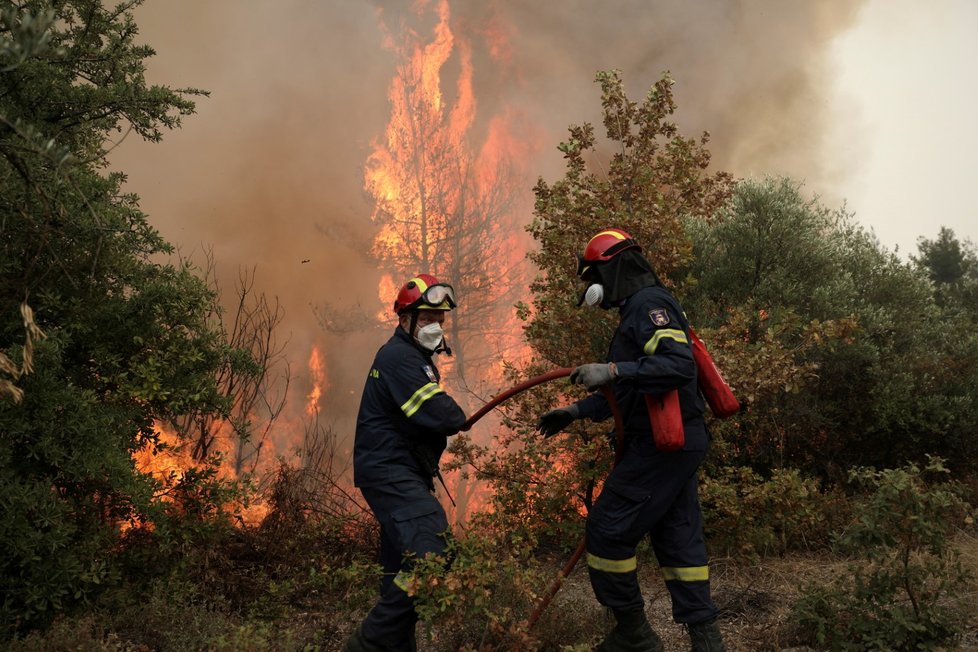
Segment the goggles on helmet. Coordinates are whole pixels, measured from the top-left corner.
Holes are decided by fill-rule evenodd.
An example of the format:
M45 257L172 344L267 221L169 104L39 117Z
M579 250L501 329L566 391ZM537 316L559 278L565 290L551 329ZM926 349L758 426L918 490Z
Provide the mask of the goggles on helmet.
M457 305L454 290L450 285L440 283L428 286L422 293L418 284L411 281L406 286L402 294L408 294L398 298L403 301L403 305L397 305L396 310L399 314L409 310L427 309L444 310L453 310Z
M433 308L437 308L446 302L452 310L457 306L453 286L446 284L437 284L428 287L422 294L418 302L419 303Z
M452 286L441 282L435 277L429 274L419 274L402 286L398 293L393 306L394 312L399 315L409 310L429 309L449 311L455 308L457 304L456 296Z

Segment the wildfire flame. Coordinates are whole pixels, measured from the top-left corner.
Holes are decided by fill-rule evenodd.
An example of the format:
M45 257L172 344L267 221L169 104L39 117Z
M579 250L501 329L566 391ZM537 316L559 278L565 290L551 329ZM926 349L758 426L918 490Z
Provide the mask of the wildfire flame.
M413 31L406 35L407 42L400 50L393 45L393 36L388 37L388 46L398 50L400 62L390 86L391 117L383 142L376 143L366 165L365 186L377 200L373 218L381 224L373 249L382 258L395 264L401 273L434 272L433 265L449 266L451 256L452 218L457 217L464 189L459 183L459 171L471 166L473 157L467 146L467 137L475 116L475 101L472 85L471 49L467 42L456 37L450 26L450 12L447 0L437 3L437 22L431 42L423 42ZM459 71L455 85L454 104L446 105L441 87L442 67L458 52Z
M322 361L318 346L313 345L308 363L313 385L307 397L306 414L310 416L314 416L318 414L320 410L320 402L326 383L325 367Z
M137 470L146 474L150 474L159 481L165 483L169 477L175 475L180 476L195 465L187 445L181 441L177 434L159 422L154 422L154 430L160 442L163 446L156 450L148 446L134 452L133 457Z
M161 446L147 446L133 453L134 465L139 472L152 475L162 487L160 498L167 502L174 502L173 489L189 471L207 466L213 462L194 459L190 445L172 428L160 422L155 422L153 427ZM291 410L291 414L303 414L311 418L318 417L321 407L321 400L328 388L328 381L325 362L318 346L314 345L311 349L308 361L311 389L304 399L304 410L297 405ZM217 469L217 478L224 480L239 480L238 472L232 463L234 444L233 430L227 422L217 422L216 451L221 462ZM296 434L305 432L301 419L285 414L271 424L268 434L279 455L287 454L286 446L302 444L293 440ZM270 512L270 505L259 497L246 505L230 504L221 507L237 514L246 525L258 525ZM265 455L265 465L257 469L258 475L272 471L276 458L271 455ZM155 526L151 523L147 523L142 526L151 529Z
M453 29L449 0L414 3L417 15L433 14L435 25L428 33L407 28L386 34L385 46L397 55L396 72L389 86L390 118L382 140L375 143L365 165L364 186L375 197L374 221L379 225L372 250L385 270L377 290L385 309L378 314L386 323L397 286L392 276L408 278L418 273L431 273L454 285L460 296L460 307L445 326L456 356L438 360L445 384L498 386L503 377L503 352L511 361L527 352L511 308L517 298L508 293L526 288L521 274L526 248L516 216L521 210L517 193L528 192L520 166L531 158L532 138L515 136L516 110L506 109L477 123L473 62L477 47L504 66L510 65L506 28L496 21L479 29L479 45ZM472 483L452 474L445 479L452 494L465 500L459 504L460 517L488 502ZM443 92L444 82L452 83L452 93ZM465 292L473 295L467 303Z

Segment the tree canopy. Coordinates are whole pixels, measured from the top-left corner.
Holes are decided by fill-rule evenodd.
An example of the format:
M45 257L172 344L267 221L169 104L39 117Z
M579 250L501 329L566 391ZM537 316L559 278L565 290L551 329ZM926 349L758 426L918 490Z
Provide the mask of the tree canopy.
M674 285L673 274L690 260L692 245L683 228L683 218L709 220L730 196L733 181L728 173L708 171L710 154L706 147L710 135L690 138L681 134L672 117L677 107L673 92L674 81L665 73L640 103L628 99L618 71L597 73L603 111L604 138L600 138L591 124L570 126L568 139L558 145L567 163L564 177L552 183L541 179L536 183L534 217L527 229L540 245L529 257L540 272L531 284L532 303L517 306L534 360L525 370L514 371L514 378L551 369L604 360L616 317L614 311L586 310L575 306L583 287L576 275L576 258L592 235L604 228L617 226L637 239L662 279ZM555 381L514 398L509 428L495 443L493 450L468 446L460 439L455 449L462 461L471 461L490 486L496 520L509 527L543 536L558 535L563 529L580 527L578 508L588 504L610 461L606 439L607 425L578 422L572 428L584 441L571 434L543 443L531 428L540 413L578 396L580 390Z
M925 271L886 251L843 210L829 210L816 198L805 198L800 184L784 178L740 181L730 202L712 222L688 221L695 252L687 272L686 307L693 322L709 328L719 362L747 406L735 423L718 425L730 462L746 464L762 470L785 465L821 474L837 473L853 465L896 466L918 460L926 453L941 455L959 466L971 466L978 440L974 430L976 401L970 389L978 371L977 339L958 308L940 304Z
M193 411L223 409L213 376L229 355L207 317L214 300L211 292L190 267L158 262L172 250L139 209L137 197L124 191L124 175L108 171L107 155L113 141L130 133L154 142L194 111L192 97L201 91L147 85L143 63L154 51L138 42L131 1L108 7L97 0L31 1L4 4L0 17L0 356L6 391L0 395L0 546L4 551L0 565L4 597L0 610L1 630L36 622L79 600L85 600L119 573L113 550L122 524L144 520L158 505L151 478L135 470L132 452L155 443L154 421Z

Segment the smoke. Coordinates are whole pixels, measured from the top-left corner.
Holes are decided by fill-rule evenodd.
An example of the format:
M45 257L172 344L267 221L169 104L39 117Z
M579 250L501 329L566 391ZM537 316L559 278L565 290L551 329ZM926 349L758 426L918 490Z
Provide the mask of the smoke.
M679 108L676 119L689 135L710 131L715 164L741 177L778 172L826 186L833 171L824 164L821 146L828 121L840 119L825 108L832 93L832 72L827 52L832 39L853 24L862 2L816 3L786 3L745 0L730 2L704 2L621 0L600 6L581 0L559 2L559 14L547 4L523 3L506 21L517 26L513 42L525 84L518 92L540 122L556 134L569 123L599 122L598 87L592 80L595 70L620 69L631 97L638 101L663 71L669 70L677 83L674 89ZM548 160L559 158L551 152Z
M389 329L326 334L313 309L327 302L340 308L334 319L378 310L378 271L366 255L375 232L370 220L372 202L363 190L363 166L374 140L383 137L388 118L387 94L396 54L382 45L405 22L422 35L435 19L411 17L400 2L360 3L348 2L151 0L135 11L140 39L158 50L146 73L151 83L208 89L212 96L198 100L198 112L156 146L129 137L112 153L113 166L124 171L155 227L186 253L212 246L225 287L230 287L239 267L257 266L257 288L280 299L287 313L283 330L301 398L309 389L304 367L312 344L321 344L330 385L321 413L350 434L365 373L376 348L387 338ZM478 129L487 130L490 118L505 112L521 115L533 135L522 199L528 207L536 177L552 180L562 175L562 159L556 148L571 123L600 122L599 89L593 80L596 70L621 69L631 98L639 100L665 69L675 77L679 124L688 136L711 131L715 165L739 176L788 174L823 192L846 170L829 166L823 153L826 124L841 118L826 109L833 85L827 46L855 20L862 2L704 2L627 0L605 3L564 0L559 3L452 3L454 31L473 45Z

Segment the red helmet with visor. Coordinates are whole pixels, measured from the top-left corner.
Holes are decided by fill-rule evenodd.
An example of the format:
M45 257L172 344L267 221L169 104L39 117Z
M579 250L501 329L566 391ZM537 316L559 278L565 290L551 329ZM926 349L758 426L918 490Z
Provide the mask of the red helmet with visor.
M395 313L399 315L410 310L443 310L448 311L453 309L457 306L454 290L451 285L440 283L436 277L428 274L419 274L405 283L398 292L393 308Z
M627 233L619 229L606 229L599 232L588 241L583 254L578 256L578 266L577 275L582 278L593 264L606 262L612 259L624 250L635 248L641 249L637 242Z

